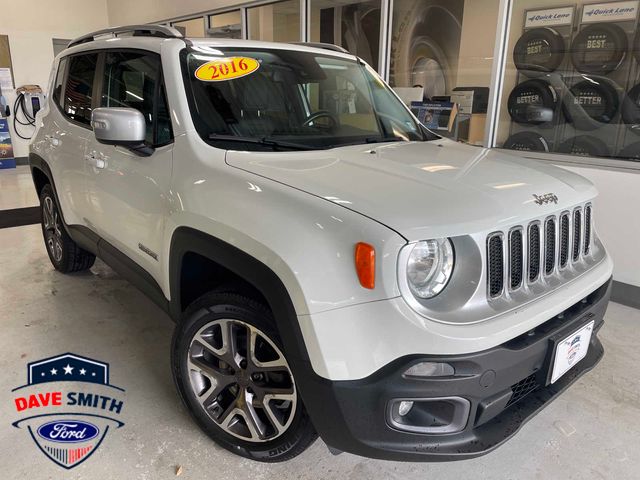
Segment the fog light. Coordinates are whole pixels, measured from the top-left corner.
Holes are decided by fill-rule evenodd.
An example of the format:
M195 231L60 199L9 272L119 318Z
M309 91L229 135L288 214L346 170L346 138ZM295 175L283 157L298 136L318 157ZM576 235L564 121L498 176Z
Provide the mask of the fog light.
M401 401L398 408L398 413L401 417L407 415L413 406L413 401Z
M389 404L387 416L388 423L394 428L402 431L426 434L440 434L455 433L464 430L468 420L470 409L470 402L464 398L456 397L441 397L433 398L393 399Z
M451 376L455 374L455 370L454 367L446 363L430 362L422 362L412 366L404 372L404 376L411 377L434 377Z

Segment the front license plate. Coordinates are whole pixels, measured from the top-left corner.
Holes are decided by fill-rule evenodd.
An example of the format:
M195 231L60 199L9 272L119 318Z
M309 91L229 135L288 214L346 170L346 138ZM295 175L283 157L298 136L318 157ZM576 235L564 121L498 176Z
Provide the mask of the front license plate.
M592 321L579 330L559 342L556 347L555 355L553 365L551 383L554 383L581 360L586 356L594 326L594 321Z

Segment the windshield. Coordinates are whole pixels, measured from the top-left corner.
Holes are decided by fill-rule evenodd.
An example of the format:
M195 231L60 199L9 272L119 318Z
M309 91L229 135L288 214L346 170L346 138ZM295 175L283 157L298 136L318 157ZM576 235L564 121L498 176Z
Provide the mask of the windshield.
M401 102L368 66L354 59L346 59L315 53L275 49L192 47L181 54L189 103L196 128L205 141L230 148L229 143L244 143L243 149L321 149L353 144L388 141L421 141L439 138L418 123Z

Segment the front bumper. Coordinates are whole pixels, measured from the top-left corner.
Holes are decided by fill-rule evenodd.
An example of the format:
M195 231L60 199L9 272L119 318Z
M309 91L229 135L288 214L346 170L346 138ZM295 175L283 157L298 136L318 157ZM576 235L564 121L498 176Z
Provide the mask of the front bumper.
M303 399L316 428L325 442L334 449L374 458L414 461L441 461L465 459L488 453L516 433L522 425L582 375L593 368L603 356L603 348L597 336L609 301L611 286L610 280L585 298L530 332L494 348L474 354L451 356L412 355L398 359L365 379L350 381L329 381L310 372L304 377L297 376ZM418 434L401 431L390 425L389 412L391 403L396 399L429 398L456 397L466 400L469 414L460 432L441 434ZM567 336L592 320L595 324L587 355L554 384L549 384L548 379L554 342ZM445 362L455 367L456 375L448 377L407 378L402 375L413 364L424 362Z

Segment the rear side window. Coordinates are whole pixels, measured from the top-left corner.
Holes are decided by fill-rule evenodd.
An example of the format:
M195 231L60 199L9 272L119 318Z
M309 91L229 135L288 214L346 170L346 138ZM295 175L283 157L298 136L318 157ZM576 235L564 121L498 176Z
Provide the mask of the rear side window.
M64 56L59 62L58 71L57 69L56 78L52 95L54 102L61 107L63 107L62 99L63 97L62 93L64 76L68 60L68 58Z
M105 59L104 74L100 106L105 107L120 107L135 108L143 114L146 122L146 135L145 142L149 145L167 144L171 138L171 127L162 82L160 57L156 54L145 52L107 52Z
M63 110L65 115L72 120L85 125L90 125L92 109L92 94L98 57L97 54L81 55L70 57L70 64L64 92Z

